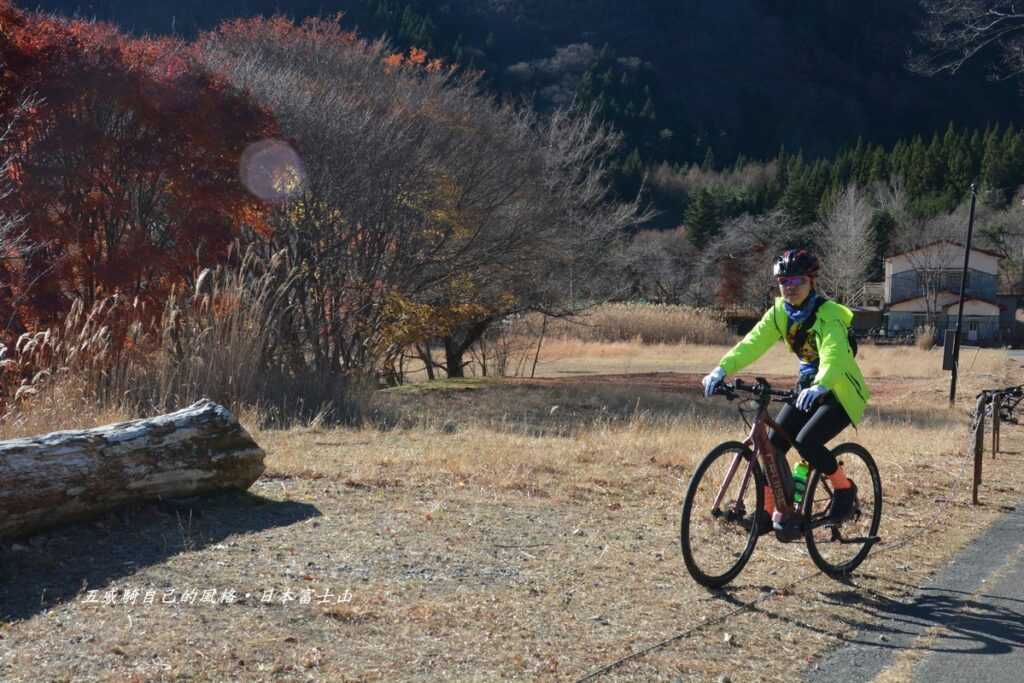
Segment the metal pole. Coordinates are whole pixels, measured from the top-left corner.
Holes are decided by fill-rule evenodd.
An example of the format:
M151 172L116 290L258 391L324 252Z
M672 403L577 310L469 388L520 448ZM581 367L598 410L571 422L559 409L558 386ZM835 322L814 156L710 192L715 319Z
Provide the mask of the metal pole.
M961 282L958 311L955 333L953 353L953 366L951 380L949 402L952 407L955 401L958 372L958 363L960 347L962 318L969 262L976 202L976 187L973 182L970 187L971 195L971 203L967 236L964 255L964 261Z

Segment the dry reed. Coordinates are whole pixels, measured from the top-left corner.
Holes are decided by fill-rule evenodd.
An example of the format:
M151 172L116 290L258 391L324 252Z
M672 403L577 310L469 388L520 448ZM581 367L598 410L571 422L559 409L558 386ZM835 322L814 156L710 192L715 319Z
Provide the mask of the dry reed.
M288 289L293 277L278 257L263 259L250 249L237 267L200 272L193 293L174 289L159 317L149 316L139 303L116 295L101 300L89 310L76 301L62 327L22 336L13 349L0 349L9 394L7 422L11 425L38 423L41 414L78 414L80 423L91 423L90 415L139 415L171 411L206 397L237 411L247 410L261 416L261 423L283 426L295 421L348 421L360 418L365 385L340 374L315 370L280 332L282 319L289 314Z
M644 344L726 344L735 341L735 336L729 330L723 314L715 309L698 308L670 305L630 303L615 303L598 306L574 318L554 319L549 322L547 336L553 338L576 339L589 342L616 342L636 340ZM539 326L534 322L531 327L535 329Z

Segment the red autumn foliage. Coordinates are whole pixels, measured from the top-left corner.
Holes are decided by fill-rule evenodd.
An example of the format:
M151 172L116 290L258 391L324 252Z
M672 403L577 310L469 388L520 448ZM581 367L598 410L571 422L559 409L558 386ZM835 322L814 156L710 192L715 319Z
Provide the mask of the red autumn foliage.
M427 60L427 54L425 50L413 46L409 51L408 61L413 64L422 66L426 64Z
M144 301L146 310L158 313L172 286L186 282L202 268L222 262L244 225L266 232L266 209L239 181L239 159L247 144L277 133L271 116L201 67L193 47L171 38L132 39L121 34L111 25L23 13L0 0L0 112L10 113L28 92L40 101L8 138L2 157L11 156L13 192L0 203L0 210L24 217L29 237L41 248L10 269L9 296L15 298L12 332L58 321L76 298L90 308L93 302L115 292Z
M321 46L353 45L361 41L356 33L342 29L340 23L343 13L337 13L331 18L310 17L297 24L284 16L240 18L225 22L218 27L217 33L225 36L242 38L261 37L272 38L272 42L297 60L308 54L316 54Z
M717 301L724 305L732 305L738 303L742 297L743 284L746 280L747 275L743 263L736 259L730 258L719 263L721 276L717 293Z

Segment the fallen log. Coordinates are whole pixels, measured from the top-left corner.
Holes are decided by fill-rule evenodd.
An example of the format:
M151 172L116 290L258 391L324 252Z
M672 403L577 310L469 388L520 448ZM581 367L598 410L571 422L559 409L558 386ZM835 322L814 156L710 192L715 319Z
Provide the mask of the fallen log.
M25 535L53 525L89 518L131 502L200 494L226 489L248 489L264 470L264 453L227 409L205 398L185 409L165 415L84 430L55 432L35 437L0 442L0 537Z

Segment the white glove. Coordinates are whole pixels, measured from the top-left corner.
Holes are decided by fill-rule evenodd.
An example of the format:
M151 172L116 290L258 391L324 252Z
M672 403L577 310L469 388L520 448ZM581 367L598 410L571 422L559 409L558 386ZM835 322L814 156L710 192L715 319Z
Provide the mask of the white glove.
M828 393L828 389L820 385L814 385L801 391L796 400L796 407L800 410L806 412L810 412L815 402L821 397Z
M720 367L718 367L702 379L702 383L705 397L709 397L712 396L717 386L724 380L726 373L724 369Z

